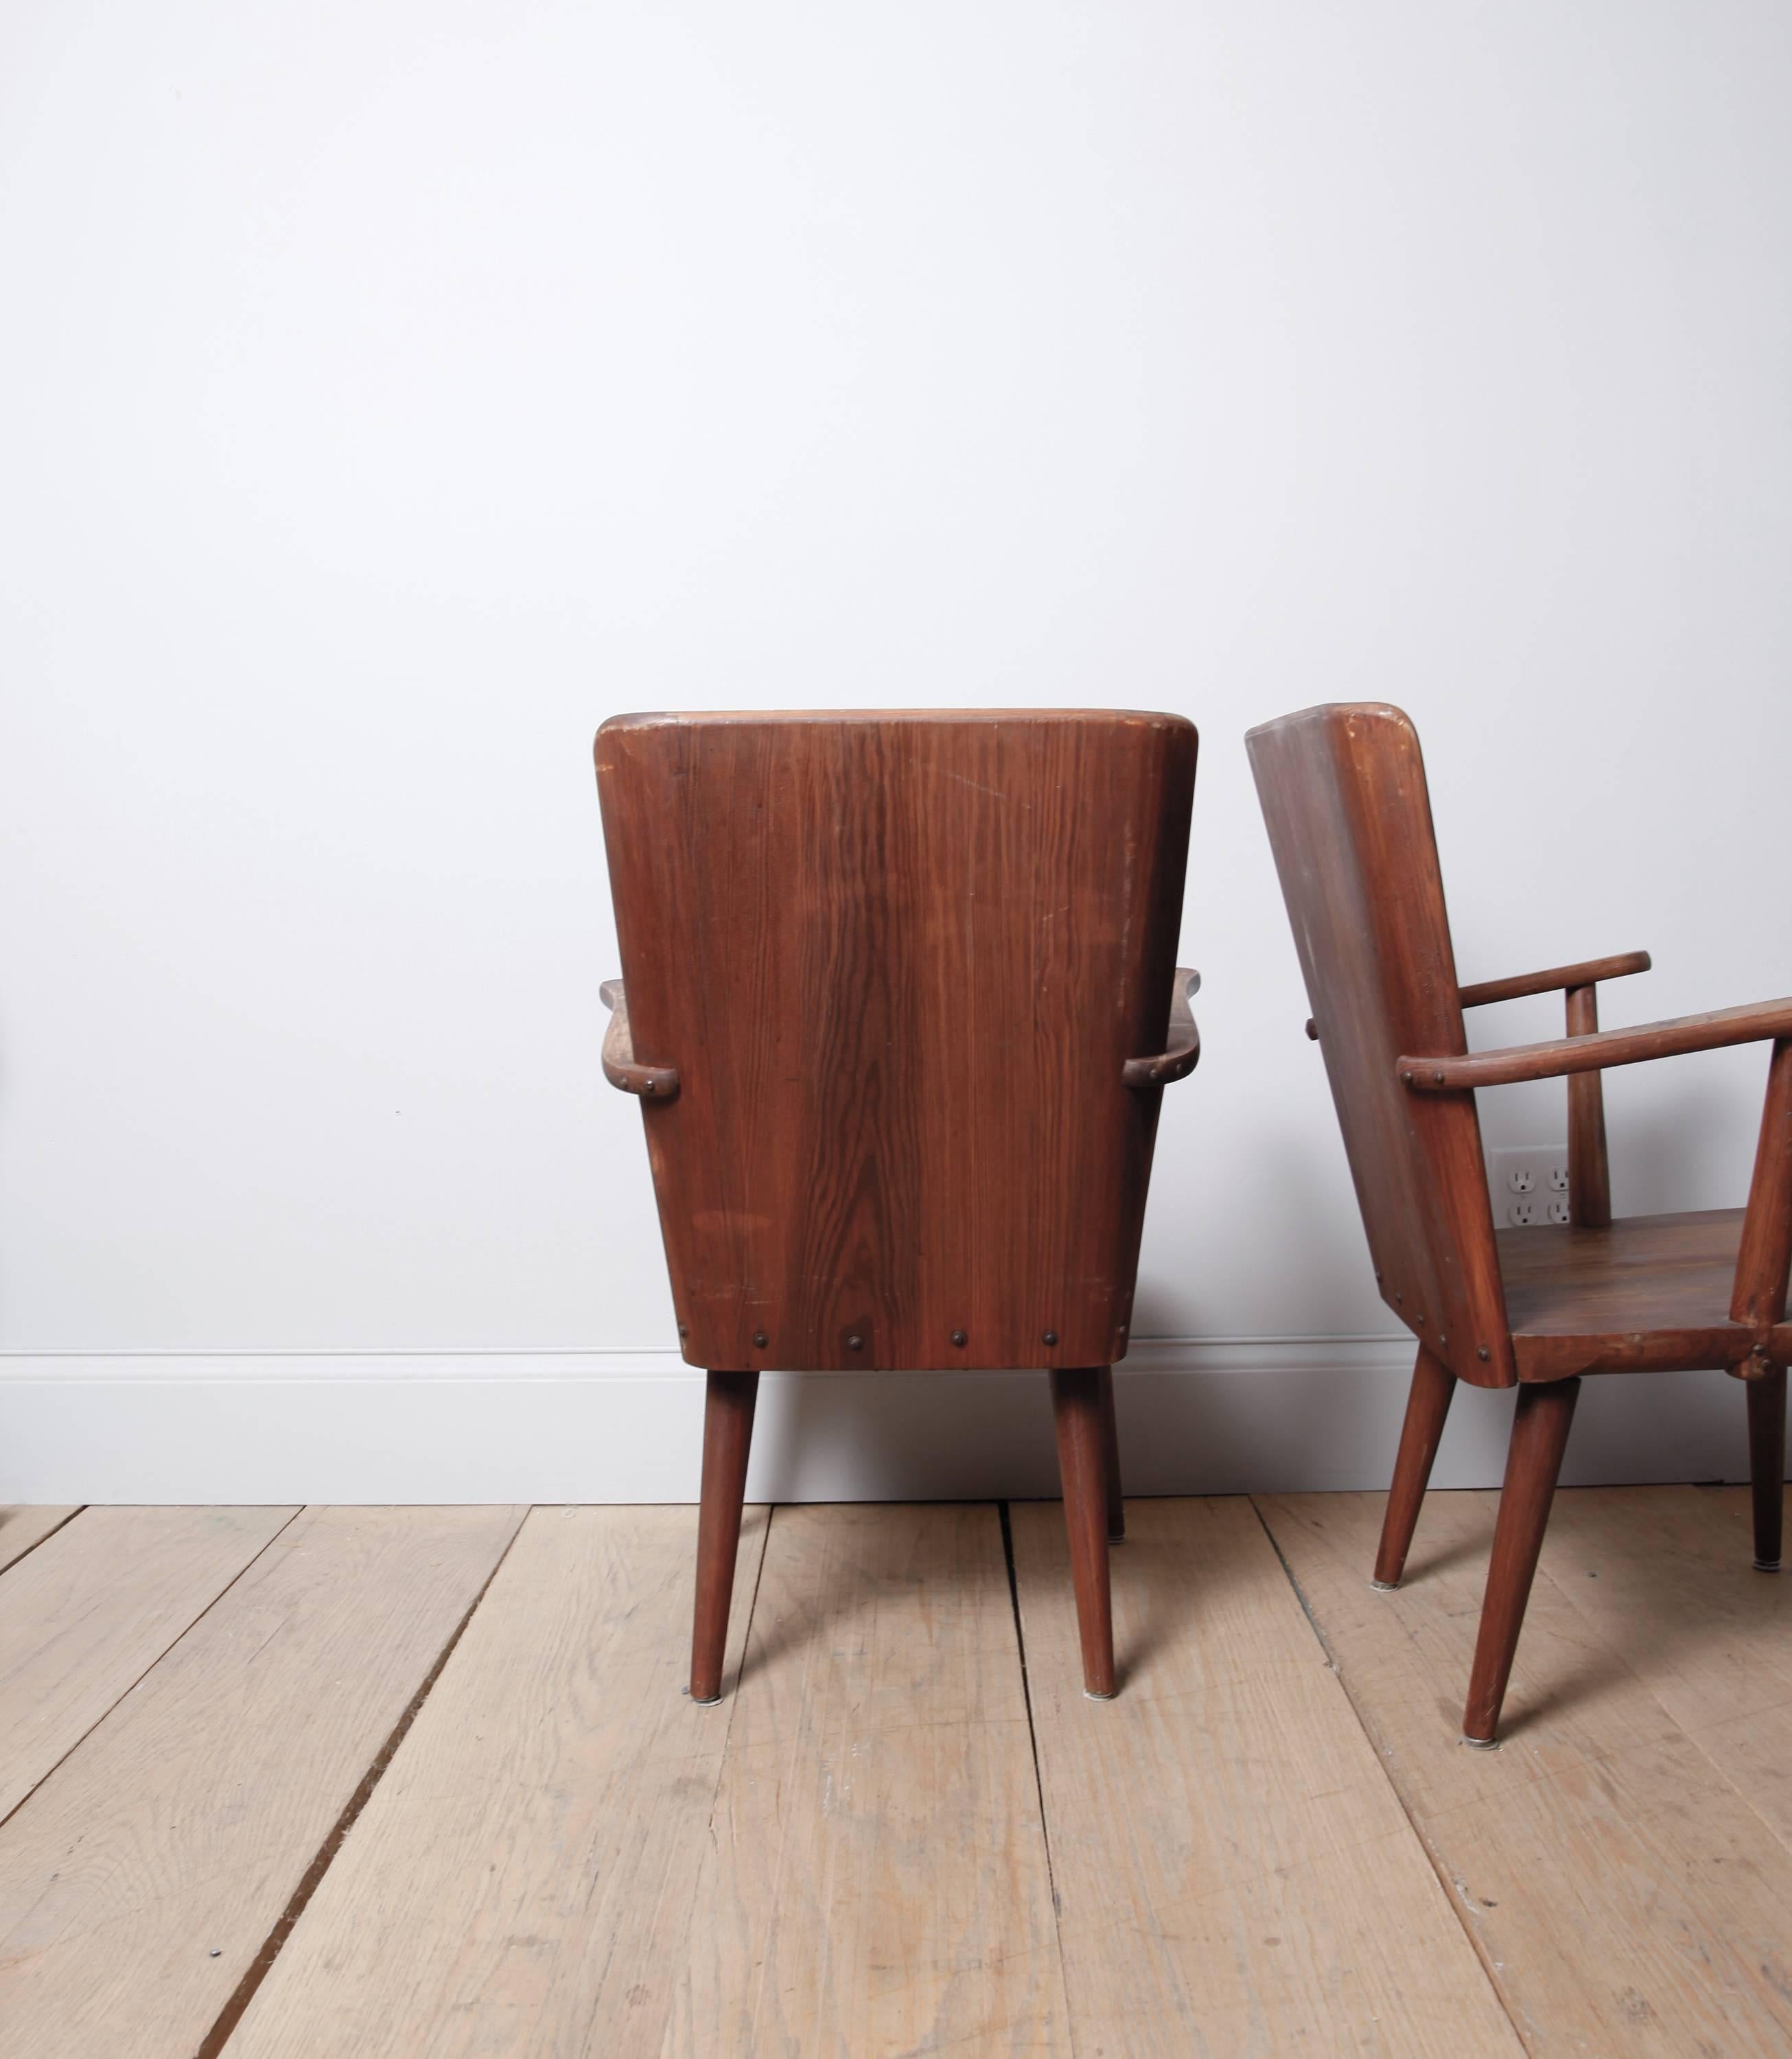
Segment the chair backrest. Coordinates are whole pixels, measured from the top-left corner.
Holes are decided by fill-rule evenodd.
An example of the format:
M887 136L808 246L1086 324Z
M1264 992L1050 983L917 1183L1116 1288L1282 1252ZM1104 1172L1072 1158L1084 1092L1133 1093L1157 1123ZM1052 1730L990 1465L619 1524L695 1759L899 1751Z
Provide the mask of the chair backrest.
M1248 746L1381 1292L1388 1304L1459 1376L1480 1384L1509 1384L1515 1377L1473 1094L1412 1094L1396 1076L1401 1055L1461 1054L1467 1047L1420 742L1406 715L1384 704L1314 707L1251 731Z
M729 1369L1101 1365L1124 1355L1160 1091L1123 1085L1123 1062L1164 1049L1181 906L1197 739L1188 722L1155 713L992 711L630 715L605 723L595 747L631 1032L637 1060L677 1068L676 1098L642 1107L684 1356L691 1363Z

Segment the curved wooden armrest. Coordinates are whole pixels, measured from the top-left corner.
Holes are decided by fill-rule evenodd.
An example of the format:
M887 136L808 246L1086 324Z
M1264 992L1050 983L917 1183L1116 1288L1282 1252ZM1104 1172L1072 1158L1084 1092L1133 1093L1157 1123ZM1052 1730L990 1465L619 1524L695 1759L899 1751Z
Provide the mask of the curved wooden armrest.
M1123 1064L1122 1077L1126 1087L1137 1089L1161 1085L1182 1078L1194 1069L1200 1056L1200 1037L1188 1004L1188 998L1200 989L1200 973L1190 968L1177 968L1173 978L1166 1049L1157 1056L1128 1060Z
M1638 951L1459 987L1459 1004L1464 1010L1511 999L1595 985L1605 980L1640 974L1651 969L1652 961L1648 951ZM1308 1018L1305 1033L1316 1041L1318 1033L1316 1022Z
M1402 1056L1395 1063L1403 1084L1419 1092L1457 1091L1565 1075L1752 1041L1792 1037L1792 997L1658 1022L1460 1056Z
M1460 987L1459 1004L1465 1009L1543 994L1595 985L1605 980L1641 974L1651 969L1652 958L1647 951L1637 951Z
M613 1012L602 1050L602 1068L609 1083L623 1091L661 1101L671 1100L679 1092L679 1074L675 1068L637 1063L633 1051L623 981L617 979L603 982L599 990L601 1000Z

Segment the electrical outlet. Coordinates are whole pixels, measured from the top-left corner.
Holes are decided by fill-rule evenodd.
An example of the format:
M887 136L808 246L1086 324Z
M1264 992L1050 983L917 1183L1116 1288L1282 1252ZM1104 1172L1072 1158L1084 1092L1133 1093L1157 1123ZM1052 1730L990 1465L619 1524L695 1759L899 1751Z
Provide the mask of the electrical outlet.
M1490 1197L1496 1228L1565 1224L1569 1219L1567 1149L1563 1142L1491 1149L1487 1153Z

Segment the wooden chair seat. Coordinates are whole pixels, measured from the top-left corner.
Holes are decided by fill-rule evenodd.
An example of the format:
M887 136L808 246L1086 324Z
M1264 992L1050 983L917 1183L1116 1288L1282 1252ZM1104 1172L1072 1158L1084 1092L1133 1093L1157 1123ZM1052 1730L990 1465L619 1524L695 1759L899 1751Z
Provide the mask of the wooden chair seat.
M1746 1385L1756 1567L1777 1571L1781 1559L1792 1238L1792 997L1618 1030L1599 1029L1598 985L1648 971L1650 955L1638 950L1463 986L1458 980L1421 754L1412 723L1398 708L1368 703L1312 708L1253 730L1247 741L1313 1011L1307 1030L1323 1050L1381 1296L1420 1344L1372 1581L1380 1589L1398 1586L1453 1395L1459 1386L1519 1388L1463 1724L1467 1742L1491 1745L1583 1375L1722 1368ZM1613 1219L1601 1080L1604 1069L1758 1041L1772 1047L1748 1208ZM1498 1230L1486 1185L1476 1091L1554 1077L1567 1081L1568 1223ZM1565 1036L1538 1043L1471 1052L1464 1011L1547 992L1564 996Z
M1748 1357L1754 1340L1750 1327L1732 1321L1730 1312L1746 1211L1731 1209L1620 1218L1601 1226L1565 1225L1499 1230L1496 1240L1519 1378L1554 1379L1581 1372L1730 1367Z

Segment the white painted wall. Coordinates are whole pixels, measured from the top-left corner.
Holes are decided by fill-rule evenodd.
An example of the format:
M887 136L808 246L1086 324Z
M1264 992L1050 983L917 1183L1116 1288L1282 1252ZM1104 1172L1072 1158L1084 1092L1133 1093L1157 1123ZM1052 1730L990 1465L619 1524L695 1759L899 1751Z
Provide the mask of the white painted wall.
M1384 1479L1404 1355L1386 1339L1240 742L1249 723L1324 698L1396 699L1425 735L1464 977L1642 945L1659 970L1607 995L1617 1023L1792 989L1792 918L1781 882L1792 645L1792 14L1771 0L1362 4L595 4L563 0L17 1L0 16L0 1495L664 1494L694 1487L697 1391L664 1354L671 1324L635 1105L602 1086L597 982L616 967L587 746L603 715L650 706L1122 703L1185 711L1204 732L1185 949L1204 971L1202 1069L1167 1097L1138 1308L1157 1355L1121 1391L1169 1396L1133 1445L1159 1485ZM1614 1074L1607 1089L1620 1208L1729 1205L1742 1196L1764 1061L1754 1049ZM787 1491L959 1491L1030 1477L1008 1418L938 1381L939 1439L886 1454L873 1399L830 1386L822 1446L768 1408L761 1480ZM1633 1382L1590 1412L1571 1463L1585 1476L1742 1469L1741 1396L1710 1375L1668 1400ZM1559 1087L1487 1097L1494 1141L1559 1134ZM1498 1426L1487 1414L1445 1452L1459 1477L1491 1476ZM1483 1041L1551 1031L1549 1003L1487 1012Z

